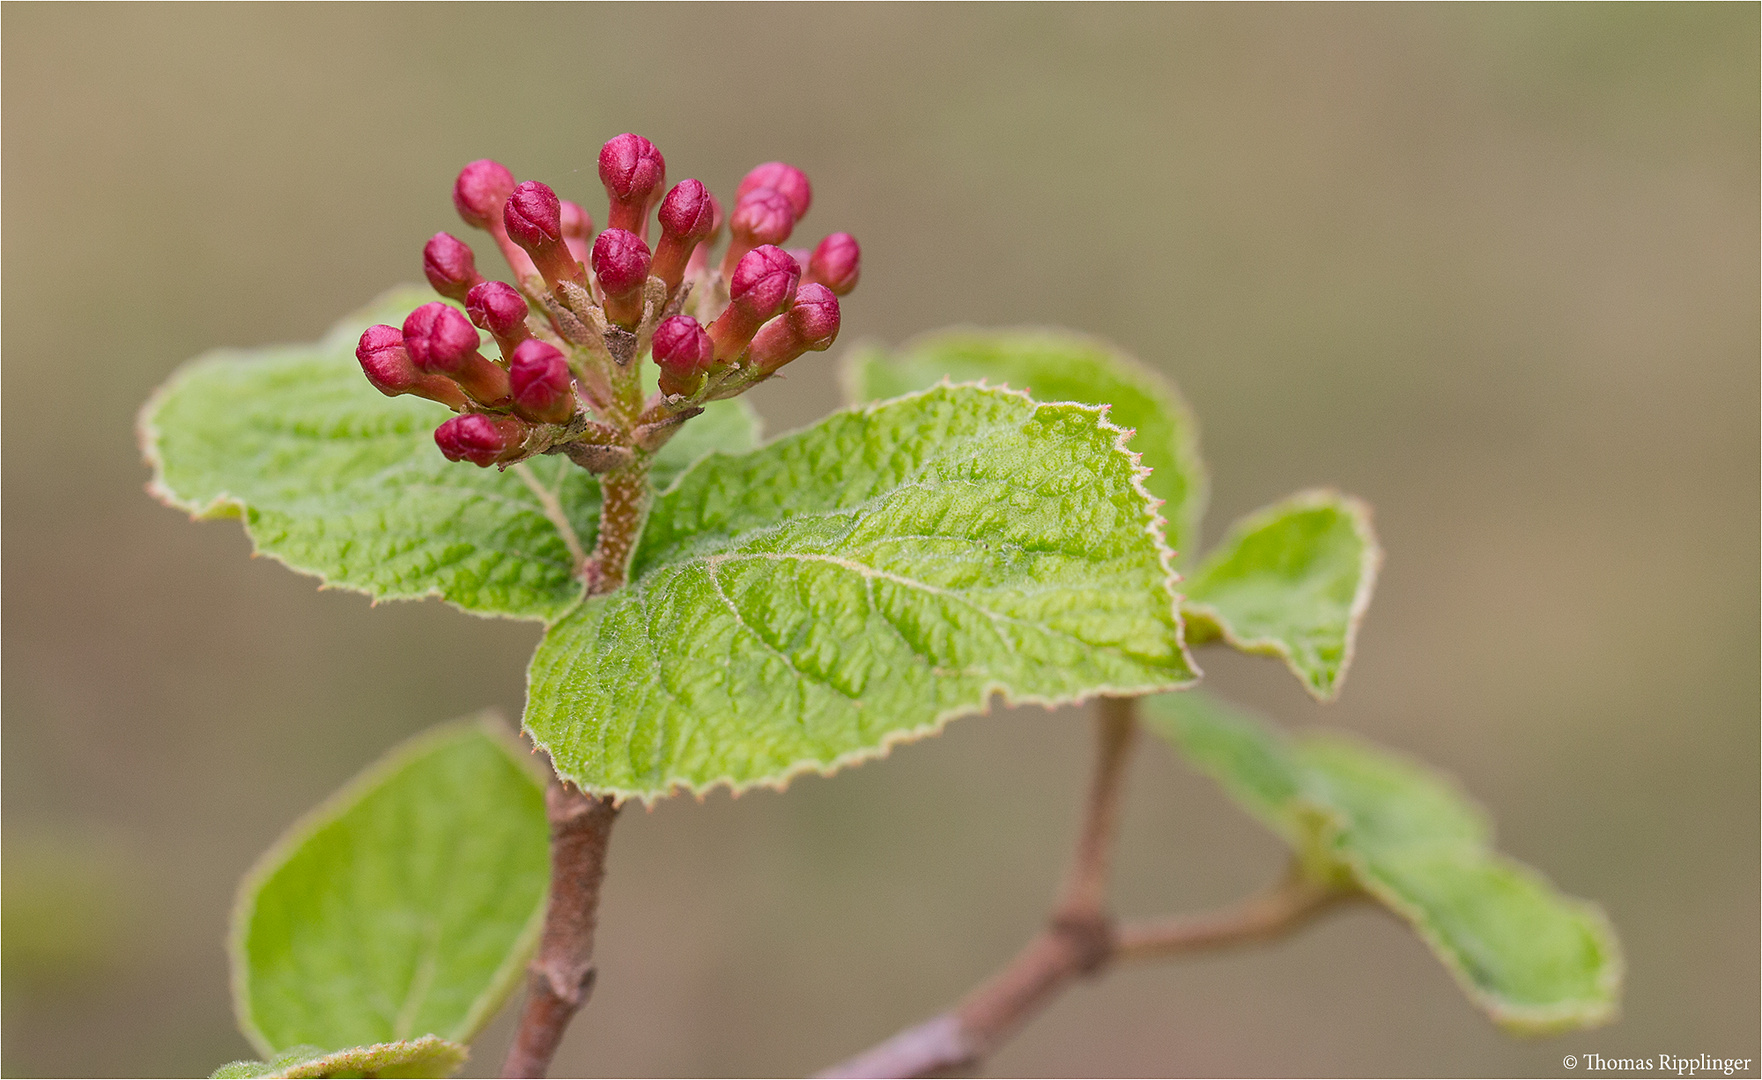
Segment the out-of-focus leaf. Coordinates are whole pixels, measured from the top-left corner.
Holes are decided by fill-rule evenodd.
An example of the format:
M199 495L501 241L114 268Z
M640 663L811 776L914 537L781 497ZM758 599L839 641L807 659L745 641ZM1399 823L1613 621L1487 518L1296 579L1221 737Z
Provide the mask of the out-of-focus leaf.
M1318 879L1356 886L1407 920L1446 965L1467 994L1497 1022L1515 1031L1534 1032L1593 1026L1614 1018L1623 971L1618 939L1597 906L1560 894L1538 873L1493 851L1488 820L1449 778L1412 760L1341 735L1290 736L1195 691L1145 700L1147 723L1293 846L1307 872Z
M418 1039L327 1051L315 1046L294 1047L268 1061L235 1061L221 1067L211 1074L211 1080L254 1080L258 1078L285 1078L289 1080L346 1076L373 1076L385 1078L434 1078L450 1076L463 1065L469 1053L466 1046L429 1035Z
M331 1048L402 1042L427 1034L465 1043L493 1014L517 980L537 938L548 877L548 845L542 783L527 753L491 718L439 727L396 748L299 823L260 860L241 885L230 944L236 1010L242 1030L266 1057L300 1044Z

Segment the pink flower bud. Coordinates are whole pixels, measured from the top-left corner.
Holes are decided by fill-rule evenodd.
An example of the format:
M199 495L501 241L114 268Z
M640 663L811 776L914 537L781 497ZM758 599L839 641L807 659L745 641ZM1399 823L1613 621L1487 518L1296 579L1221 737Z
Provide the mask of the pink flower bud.
M531 336L525 320L530 309L526 300L514 287L498 281L485 281L473 287L466 296L466 311L473 324L495 336L505 361L510 359L515 348Z
M587 264L589 257L589 243L593 234L593 220L585 209L578 204L564 199L561 203L561 224L564 240L572 256L578 263Z
M478 353L479 336L464 314L441 301L420 306L406 318L402 330L404 344L416 369L427 373L446 376L456 382L475 400L485 405L504 404L509 394L508 373Z
M651 272L667 284L669 290L677 288L683 279L686 266L695 247L709 236L715 224L716 212L713 199L703 184L695 179L687 179L674 187L661 203L659 218L662 236L656 250Z
M471 248L448 233L440 232L430 239L424 249L424 272L434 289L442 295L458 301L463 301L467 292L484 278L476 269Z
M707 267L710 247L717 241L725 223L725 213L720 203L713 194L706 193L712 210L712 221L709 234L696 246L687 262L685 274L690 277L697 277L703 274Z
M762 323L786 309L793 298L800 276L799 264L779 247L767 245L756 248L743 257L735 269L730 282L731 303L711 326L708 331L715 344L717 361L727 362L738 358Z
M823 285L810 283L799 286L794 303L784 315L768 322L753 337L747 356L762 372L771 373L808 351L823 351L833 343L839 331L841 314L836 296Z
M560 200L549 186L537 181L528 181L518 185L506 201L504 212L504 225L510 238L528 253L548 284L555 285L558 281L575 279L580 273L580 267L564 242Z
M856 286L860 273L860 248L854 237L847 233L835 233L826 237L816 247L808 262L808 268L804 280L823 284L840 296L849 294Z
M629 132L615 137L603 145L599 158L599 173L610 200L609 226L646 236L648 211L660 194L665 181L665 160L650 141Z
M452 461L469 461L483 468L519 457L529 425L518 417L474 413L451 418L435 430L435 440L445 457Z
M567 423L574 414L575 402L570 371L564 354L547 343L534 339L527 339L514 350L510 364L509 375L514 409L518 414L534 421L558 424Z
M743 178L736 192L737 202L754 190L761 188L770 188L784 195L791 203L795 219L798 221L806 215L811 204L812 192L808 178L800 169L782 162L768 162L755 167Z
M628 327L633 326L642 319L643 289L650 271L651 257L647 246L636 234L613 226L604 231L596 238L592 252L592 265L604 297L606 315L610 321Z
M779 245L787 240L795 225L795 212L789 199L772 188L756 188L739 199L729 221L731 240L723 262L723 271L726 276L750 250L762 245Z
M658 386L666 394L692 394L701 386L705 373L714 361L714 346L708 334L694 318L681 315L663 320L655 330L652 343L652 355L659 369Z
M385 325L375 325L364 332L359 341L356 355L369 382L386 397L410 394L436 401L458 410L467 406L466 397L457 384L444 376L428 374L417 370L404 347L402 333L398 328Z
M488 159L481 159L470 163L461 170L456 181L453 194L454 203L462 219L475 228L490 230L500 222L504 204L517 184L511 172L499 163Z

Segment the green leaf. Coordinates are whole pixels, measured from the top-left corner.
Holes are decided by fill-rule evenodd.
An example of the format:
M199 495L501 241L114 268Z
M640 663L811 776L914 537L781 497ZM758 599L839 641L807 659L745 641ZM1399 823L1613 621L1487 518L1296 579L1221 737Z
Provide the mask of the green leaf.
M1197 692L1147 700L1147 723L1291 844L1310 875L1357 886L1408 921L1451 971L1468 995L1504 1027L1528 1033L1604 1024L1615 1016L1623 970L1618 941L1604 914L1595 905L1561 895L1540 874L1493 851L1488 819L1448 777L1407 758L1338 734L1289 735Z
M1152 494L1163 500L1169 544L1183 557L1197 552L1209 481L1199 452L1197 424L1179 391L1161 375L1104 341L1067 331L1044 329L989 331L962 329L938 332L907 343L890 356L876 348L850 354L844 370L847 397L854 404L927 389L945 377L956 382L984 380L1017 388L1044 402L1070 401L1110 405L1109 421L1136 431L1130 445L1153 472L1145 483Z
M493 1014L521 974L539 930L548 875L548 841L541 780L526 752L492 718L441 726L394 749L298 824L260 859L241 886L230 943L236 1011L243 1031L265 1056L299 1044L333 1048L396 1042L427 1034L465 1043Z
M155 474L150 489L162 500L199 518L240 517L257 550L337 587L364 592L380 600L437 597L473 613L544 620L557 617L581 596L568 546L554 516L565 522L585 549L593 543L599 503L598 481L560 456L542 457L505 472L445 461L433 441L433 429L452 414L438 404L411 397L386 398L366 383L353 352L361 330L379 321L394 324L433 295L406 287L342 322L317 344L215 352L185 365L144 407L139 421L143 451ZM746 450L756 442L756 423L746 403L730 401L694 420L657 456L653 480L663 486L709 449Z
M656 502L637 551L628 588L588 600L549 630L530 667L526 725L561 774L596 792L654 798L684 788L779 786L804 769L825 772L884 753L894 743L934 733L950 718L983 710L994 692L1013 702L1064 703L1103 693L1133 694L1185 685L1197 678L1182 645L1159 523L1135 461L1096 406L1038 405L1018 392L970 387L944 387L841 414L742 456L710 455Z
M1358 627L1371 598L1382 554L1371 525L1369 508L1361 501L1328 490L1302 492L1241 520L1187 578L1183 608L1190 643L1201 644L1220 637L1243 652L1281 657L1314 697L1325 701L1337 696L1353 652Z
M212 1080L245 1080L251 1078L318 1078L345 1076L410 1077L448 1077L463 1065L468 1055L466 1046L430 1035L414 1040L379 1044L329 1051L313 1046L294 1047L268 1061L236 1061L223 1066L211 1074Z

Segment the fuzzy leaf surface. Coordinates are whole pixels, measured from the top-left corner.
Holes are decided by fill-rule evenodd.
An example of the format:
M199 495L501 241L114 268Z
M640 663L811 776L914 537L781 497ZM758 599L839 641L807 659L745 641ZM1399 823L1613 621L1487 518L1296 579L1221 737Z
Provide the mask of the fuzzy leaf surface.
M839 414L743 456L708 456L657 500L635 556L631 583L618 593L589 599L549 630L530 667L526 726L563 775L596 792L654 798L682 787L780 785L796 772L834 768L884 753L890 744L932 733L951 717L983 710L994 692L1013 702L1065 703L1105 692L1130 694L1189 684L1195 677L1181 641L1158 519L1140 482L1142 471L1096 406L1036 404L1020 392L946 386Z
M560 456L540 457L507 472L446 461L433 441L433 429L452 414L444 406L409 396L386 398L365 381L353 353L361 331L376 323L399 324L410 310L435 298L424 290L399 289L341 323L317 344L213 352L184 366L144 407L139 423L143 451L155 473L150 489L162 500L199 518L239 517L258 551L335 586L367 593L379 600L434 597L479 614L543 620L553 619L577 600L581 591L566 543L532 484L549 490L583 547L592 547L599 506L598 481ZM747 404L730 400L690 422L657 456L653 480L663 486L710 448L744 451L756 442L756 422Z
M1539 873L1494 851L1487 817L1446 776L1404 757L1337 733L1291 736L1202 694L1189 692L1146 700L1146 722L1200 770L1214 777L1237 801L1291 844L1310 875L1355 885L1405 919L1437 954L1472 1000L1503 1026L1517 1031L1538 1032L1598 1025L1614 1018L1623 973L1619 942L1599 907L1558 893Z
M1221 638L1241 651L1282 658L1313 696L1324 701L1336 697L1353 653L1358 626L1371 598L1382 556L1365 503L1336 492L1319 490L1300 493L1242 519L1185 580L1183 609L1191 644Z
M261 858L241 886L230 943L236 1011L243 1031L265 1056L299 1045L338 1048L400 1042L428 1035L465 1043L492 1015L518 979L537 937L548 878L548 838L541 781L527 753L494 720L439 727L398 746L298 824Z
M469 1053L466 1046L430 1035L413 1040L327 1051L315 1046L295 1046L268 1061L236 1061L222 1066L211 1074L211 1080L255 1080L259 1078L285 1078L289 1080L361 1075L383 1077L433 1078L450 1076L464 1064Z
M945 377L955 382L984 380L1028 392L1036 401L1110 404L1109 421L1136 432L1129 445L1153 471L1145 486L1162 501L1169 545L1183 558L1197 552L1208 489L1207 475L1199 451L1198 428L1191 411L1175 386L1155 371L1106 342L1067 331L1047 329L994 330L957 329L920 337L890 354L878 349L861 350L849 357L845 371L847 398L855 404L929 388Z

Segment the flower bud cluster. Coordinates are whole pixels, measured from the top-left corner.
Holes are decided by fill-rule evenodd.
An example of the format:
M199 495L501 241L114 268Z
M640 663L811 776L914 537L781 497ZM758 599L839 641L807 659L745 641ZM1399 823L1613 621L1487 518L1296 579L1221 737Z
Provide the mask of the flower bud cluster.
M709 401L741 393L805 353L829 348L841 327L839 298L852 292L860 272L860 249L849 233L832 233L811 249L784 249L812 204L812 186L801 169L771 161L749 171L727 210L700 180L685 179L668 188L665 157L649 140L627 132L604 143L597 164L607 199L607 227L596 233L592 215L539 180L519 181L503 164L483 159L464 166L454 183L453 202L465 226L486 232L509 266L512 283L484 278L470 245L443 231L423 248L423 272L443 301L420 306L399 327L375 326L363 334L356 354L370 383L387 395L411 394L439 402L459 413L435 431L438 447L451 460L502 466L536 453L568 453L573 460L637 461ZM656 364L656 394L643 401L639 363L647 356ZM480 330L494 340L494 354L485 355ZM728 240L718 260L711 257L725 228ZM660 235L650 246L651 217Z

